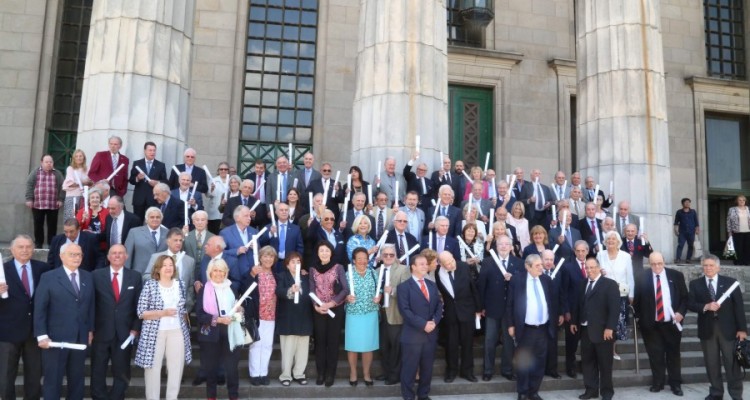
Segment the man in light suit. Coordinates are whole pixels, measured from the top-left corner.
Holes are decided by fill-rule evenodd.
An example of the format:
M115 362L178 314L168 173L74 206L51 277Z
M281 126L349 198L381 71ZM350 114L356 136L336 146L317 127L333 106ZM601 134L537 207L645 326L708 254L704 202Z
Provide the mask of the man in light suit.
M600 189L598 193L594 193L596 189L594 178L591 176L586 176L584 183L585 187L582 190L583 198L586 203L591 202L595 202L597 195L603 198L602 208L607 208L611 206L613 201L613 194L610 193L608 197L604 195L604 192Z
M160 182L167 183L167 178L166 167L164 163L155 159L156 153L156 143L148 141L144 145L144 158L133 162L133 167L130 172L129 183L134 186L132 203L133 207L133 213L141 219L145 217L145 211L148 207L156 205L152 191L154 186ZM143 173L139 172L137 166Z
M153 189L153 195L162 214L162 225L168 228L181 228L186 225L184 210L184 202L178 197L173 197L167 185L163 183L158 183Z
M41 352L33 335L33 326L34 294L40 283L41 275L50 269L46 263L31 259L34 248L34 241L30 236L23 234L15 237L11 243L10 248L13 257L3 265L5 282L0 282L0 326L5 328L0 330L0 396L4 399L16 399L15 384L18 371L19 361L23 358L24 399L41 399L41 379L42 375Z
M525 271L513 276L508 286L508 304L506 310L509 334L516 339L517 345L515 359L524 361L519 363L517 370L517 391L519 400L542 400L538 394L545 371L548 340L555 336L558 325L562 323L562 318L558 308L558 301L553 295L551 278L543 273L542 261L540 255L532 254L525 258Z
M41 276L40 283L34 296L34 334L42 351L42 361L44 378L42 391L44 399L58 399L62 397L63 378L67 377L67 399L83 399L84 395L86 351L69 349L51 348L50 342L63 342L87 345L91 344L94 327L94 305L95 295L92 275L87 271L79 269L83 254L80 246L73 243L62 246L60 254L63 265Z
M301 193L305 193L311 182L321 178L322 176L319 171L314 169L315 156L312 152L309 151L304 154L303 158L304 168L296 171L294 175L298 182L297 188ZM309 208L308 198L301 199Z
M560 246L555 254L557 259L564 258L567 260L571 260L574 256L574 246L576 242L582 239L580 232L574 225L572 213L567 212L565 216L566 217L565 226L565 231L562 233L562 221L563 215L559 212L557 216L559 221L554 228L550 229L549 234L549 241Z
M689 285L688 302L688 310L698 313L698 334L705 361L705 366L710 385L708 400L718 400L723 398L724 390L721 371L722 364L726 376L728 392L732 399L742 399L743 383L744 374L734 356L735 340L745 340L747 336L747 324L744 307L743 294L738 286L721 305L717 302L737 280L720 274L720 263L719 258L713 255L706 255L702 261L704 276L691 281Z
M625 229L628 224L634 224L636 227L636 232L638 232L640 228L640 216L637 215L630 212L630 202L623 200L618 204L618 208L617 213L615 217L615 224L617 232L619 233L621 237L625 237Z
M242 205L248 207L248 211L254 207L256 208L250 212L251 224L254 228L259 229L263 226L267 225L269 221L268 214L267 204L261 203L256 206L254 205L260 201L253 196L254 190L254 184L252 180L246 179L240 183L240 195L230 198L225 205L222 220L223 227L228 227L234 223L234 212L238 206Z
M282 202L286 201L286 196L290 188L294 187L294 178L288 158L282 155L276 159L276 173L268 174L268 179L265 186L266 200L266 204L274 204L277 200ZM278 184L280 180L282 184Z
M96 307L94 334L91 353L91 395L93 399L102 400L108 399L123 400L130 381L130 364L132 344L122 350L121 345L129 336L137 336L141 328L141 321L137 314L137 306L142 286L141 276L135 271L123 268L127 257L125 246L116 243L108 251L109 268L102 268L93 273ZM108 391L106 380L108 365L111 360L113 383Z
M472 186L471 196L466 200L461 203L461 210L465 210L466 206L471 203L473 206L477 208L477 219L487 223L489 220L490 213L492 212L492 204L490 200L482 198L484 187L483 183L477 181Z
M203 201L203 196L197 190L193 193L191 182L191 176L186 172L181 172L179 176L179 187L171 190L170 194L172 198L180 199L184 203L188 203L188 218L190 219L195 211L204 210ZM189 229L194 229L194 227L190 225Z
M373 217L374 223L371 230L373 236L378 241L386 229L391 229L390 226L392 223L394 212L392 208L388 207L388 199L386 194L382 192L377 192L371 212L371 216ZM408 202L409 195L407 193L405 202ZM414 208L416 208L416 199L414 203Z
M454 193L452 188L447 185L442 185L439 190L439 200L436 207L434 206L429 209L428 214L430 219L436 214L435 210L437 206L437 216L445 216L449 221L449 230L448 235L455 237L461 234L461 225L462 215L461 210L457 207L452 205L454 201ZM430 230L434 229L434 224L431 220L424 228L423 234L427 234Z
M401 335L402 358L401 381L401 392L403 399L408 400L420 399L427 399L430 390L434 360L438 334L437 327L442 317L442 304L436 284L425 277L428 271L428 266L426 258L420 254L412 258L411 267L412 277L398 286L398 308L404 320ZM419 382L416 394L414 390L414 382L419 370Z
M434 250L440 255L444 252L448 252L453 256L454 260L460 260L461 253L458 240L454 237L447 235L449 223L447 218L442 216L438 216L434 224L435 226L435 231L432 246L430 247L429 238L429 234L422 237L421 245L421 249L430 248Z
M185 237L183 248L187 255L191 257L195 260L201 260L204 253L204 245L209 239L215 235L207 229L208 223L208 214L204 211L201 210L194 213L192 217L192 222L195 229L191 230Z
M411 274L406 265L398 263L395 246L391 244L383 244L381 251L382 264L380 268L384 269L382 286L383 294L382 307L380 311L380 336L379 334L382 371L385 373L375 379L384 380L385 385L394 385L400 382L401 362L401 351L400 338L403 322L403 318L398 309L397 297L398 293L398 286L410 278ZM384 299L387 295L389 299L387 308ZM390 271L387 275L385 271ZM385 280L386 275L389 279Z
M91 271L104 266L104 258L100 250L98 235L87 231L82 231L78 222L75 218L70 218L64 222L63 229L64 233L56 236L51 240L48 256L48 263L51 268L57 268L63 265L60 254L62 246L69 243L73 243L77 244L82 248L83 254L83 258L80 264L80 268Z
M168 229L161 226L162 216L161 211L156 207L150 207L146 212L146 225L131 230L125 243L126 252L129 255L125 262L125 268L132 269L142 274L146 269L152 254L166 250L167 247L166 240Z
M570 197L570 191L571 187L566 184L567 180L564 171L557 171L554 177L554 181L550 188L553 194L555 200L560 201L558 200L566 199Z
M571 185L570 193L570 197L569 201L571 212L576 215L580 219L585 216L585 203L582 197L582 193L580 188Z
M676 270L665 268L663 256L657 252L653 252L649 258L651 269L636 277L634 299L632 303L649 358L649 362L652 373L652 384L650 388L650 392L660 392L663 388L666 380L665 369L669 375L668 382L673 393L678 396L683 396L682 388L680 345L682 334L675 323L681 323L687 311L688 301L688 295L684 275Z
M301 230L298 226L290 222L289 217L289 206L285 203L278 203L275 212L277 220L277 225L267 225L267 230L259 239L260 247L268 245L272 246L277 252L278 257L274 272L279 274L283 271L286 255L295 252L302 255L304 251L304 245Z
M97 182L101 180L106 180L120 165L124 165L110 181L111 187L116 194L122 197L127 193L129 159L124 155L119 152L122 146L122 140L117 136L111 136L108 140L109 151L96 152L92 160L88 172L88 176L92 181Z
M154 265L158 257L164 255L170 256L175 262L175 266L177 270L175 275L185 283L186 298L185 307L189 314L191 311L195 302L195 291L190 283L194 282L195 270L195 260L191 257L182 252L184 240L184 235L181 229L177 228L171 228L167 235L167 248L165 251L153 254L148 262L148 266L143 273L143 282L151 278L151 273Z
M404 201L404 205L398 209L406 214L408 220L407 231L416 237L420 237L423 233L425 224L425 213L423 209L418 208L418 194L413 191L409 191L405 196ZM387 197L379 191L378 198L378 203L380 205L381 197L385 197L382 203L387 203ZM387 228L392 230L392 227Z
M372 181L377 189L385 193L388 197L389 205L400 206L400 201L406 188L404 177L396 172L396 158L388 156L384 162L384 170L379 178L376 174ZM399 183L399 193L395 193L397 180ZM398 201L398 203L394 203L394 201Z
M252 220L250 209L245 206L237 206L234 211L234 224L227 226L220 231L220 235L224 240L226 244L225 253L230 256L237 258L240 275L243 277L249 274L254 265L253 252L259 250L247 245L258 231L250 226Z
M107 207L109 212L104 225L106 228L104 232L100 234L101 240L105 242L109 246L116 244L124 244L127 239L129 232L133 229L142 225L141 219L133 213L124 210L124 203L121 197L117 196L112 196Z
M195 164L196 160L196 151L190 147L183 152L184 162L185 163L176 165L175 168L180 172L188 172L192 178L192 182L198 182L197 191L203 194L208 193L208 185L206 173L202 168ZM172 170L169 179L169 188L174 189L179 188L179 174Z

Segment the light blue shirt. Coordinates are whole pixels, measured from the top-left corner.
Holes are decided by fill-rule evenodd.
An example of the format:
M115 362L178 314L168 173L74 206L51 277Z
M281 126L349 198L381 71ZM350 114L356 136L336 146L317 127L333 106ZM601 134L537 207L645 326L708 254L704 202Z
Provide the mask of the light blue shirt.
M527 275L526 286L526 308L525 323L529 325L540 325L545 324L548 320L548 312L546 298L541 284L540 277L535 278L530 275ZM541 306L541 313L538 311Z
M25 264L21 264L19 261L14 259L15 266L20 280L22 279L22 266L26 264L27 270L27 276L29 284L30 295L34 296L33 295L34 289L34 284L32 270L30 261Z

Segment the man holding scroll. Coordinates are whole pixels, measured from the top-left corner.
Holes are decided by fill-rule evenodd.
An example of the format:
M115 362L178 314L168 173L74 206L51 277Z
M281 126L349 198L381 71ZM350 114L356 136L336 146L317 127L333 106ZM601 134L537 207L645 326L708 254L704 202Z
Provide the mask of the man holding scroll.
M95 182L109 179L112 188L118 196L124 197L127 192L129 158L119 152L122 146L122 140L117 136L111 136L108 140L109 151L97 152L93 158L89 170L88 175L91 180ZM111 179L110 177L114 171L118 171Z

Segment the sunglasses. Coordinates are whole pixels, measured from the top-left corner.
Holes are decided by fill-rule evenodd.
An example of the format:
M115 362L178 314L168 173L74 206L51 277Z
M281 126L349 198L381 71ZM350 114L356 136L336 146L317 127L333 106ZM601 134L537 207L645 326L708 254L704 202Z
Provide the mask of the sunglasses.
M326 217L328 218L323 218L323 221L327 221L326 222L330 221L334 221L335 219L336 218Z
M228 168L220 168L217 170L222 171L227 171L230 169Z
M331 169L324 169L322 170L320 171L322 172L331 172Z

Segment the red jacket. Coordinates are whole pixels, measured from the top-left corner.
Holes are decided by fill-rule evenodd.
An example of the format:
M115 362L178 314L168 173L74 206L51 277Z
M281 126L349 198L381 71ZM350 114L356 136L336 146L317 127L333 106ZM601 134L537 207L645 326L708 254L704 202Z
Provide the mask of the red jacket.
M97 183L100 180L106 179L113 173L111 154L108 150L96 153L91 163L88 174L90 179ZM110 180L111 191L122 197L127 193L129 166L129 159L120 153L119 156L118 166L125 164L118 172L115 177Z

